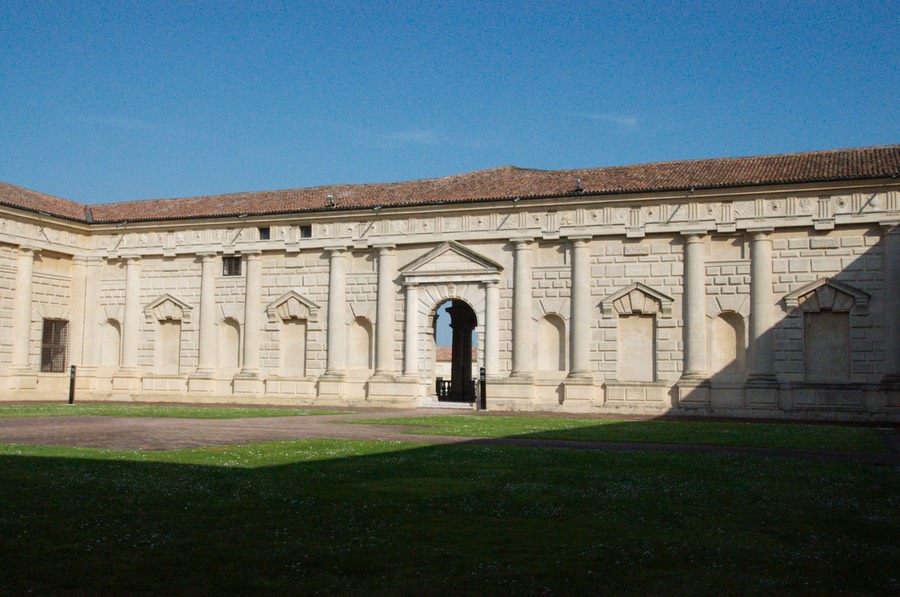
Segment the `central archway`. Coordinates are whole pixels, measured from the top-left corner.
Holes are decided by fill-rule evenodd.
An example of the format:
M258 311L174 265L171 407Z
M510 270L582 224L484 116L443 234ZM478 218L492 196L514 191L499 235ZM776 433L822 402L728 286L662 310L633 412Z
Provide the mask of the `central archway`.
M454 299L438 304L435 315L435 361L438 366L443 346L439 346L438 335L446 334L446 330L438 330L443 318L440 313L443 307L449 320L451 357L450 355L449 381L441 375L436 376L436 393L439 401L470 402L475 401L475 389L473 381L473 339L477 325L477 315L471 306L463 300Z

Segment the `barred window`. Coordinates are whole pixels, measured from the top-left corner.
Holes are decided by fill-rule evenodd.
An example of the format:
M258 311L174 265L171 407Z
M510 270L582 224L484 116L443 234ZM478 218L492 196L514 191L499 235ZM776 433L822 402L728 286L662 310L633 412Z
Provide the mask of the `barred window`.
M259 240L270 240L271 234L270 227L258 227L259 235Z
M312 225L301 225L299 228L301 238L312 238Z
M223 256L223 276L237 276L241 275L241 256Z
M65 372L67 364L68 332L68 321L57 319L43 319L41 354L41 372Z

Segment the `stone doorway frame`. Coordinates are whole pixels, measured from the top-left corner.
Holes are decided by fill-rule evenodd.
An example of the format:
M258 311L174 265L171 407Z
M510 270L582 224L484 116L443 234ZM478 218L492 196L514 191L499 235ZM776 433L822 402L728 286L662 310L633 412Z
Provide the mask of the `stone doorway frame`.
M432 334L434 318L437 307L447 301L458 300L465 302L474 312L477 323L475 328L480 348L478 360L491 373L496 373L499 366L499 284L503 266L496 262L473 251L454 241L447 241L399 269L401 283L406 289L406 316L404 324L404 376L429 384L423 387L426 395L432 395L434 386L433 352L429 352L425 339Z
M436 327L438 312L442 306L449 303L447 310L452 334L451 347L451 369L448 395L442 401L472 403L477 398L473 383L476 378L472 371L473 364L483 364L483 350L478 350L478 360L472 360L472 335L476 337L476 346L483 344L483 333L479 333L478 316L474 309L467 301L459 299L451 299L437 304L430 314L429 326L433 331L433 340L428 343L429 362L436 366L431 375L437 399L442 400L441 392L437 385L438 378L436 369L437 355L437 332ZM467 329L469 313L475 324ZM462 324L460 328L453 327Z

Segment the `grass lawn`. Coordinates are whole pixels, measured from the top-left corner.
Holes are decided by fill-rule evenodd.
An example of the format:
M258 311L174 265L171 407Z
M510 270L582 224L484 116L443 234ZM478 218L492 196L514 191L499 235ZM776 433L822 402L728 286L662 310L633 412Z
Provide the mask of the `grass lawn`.
M76 404L71 405L63 404L8 405L0 406L0 418L48 416L122 416L221 419L339 414L339 411L312 410L277 408L211 407L201 406L181 406L126 404Z
M403 418L369 419L351 422L355 423L405 425L418 427L407 432L413 434L442 435L470 437L516 437L615 442L661 443L786 448L832 451L867 452L884 452L886 448L877 430L872 428L823 425L778 423L691 421L624 421L582 418L519 417L501 416L450 415Z
M806 594L898 594L900 476L895 468L812 461L720 455L600 452L470 445L426 446L384 442L310 440L163 452L126 452L39 446L0 446L0 593L151 594L320 593L333 594Z

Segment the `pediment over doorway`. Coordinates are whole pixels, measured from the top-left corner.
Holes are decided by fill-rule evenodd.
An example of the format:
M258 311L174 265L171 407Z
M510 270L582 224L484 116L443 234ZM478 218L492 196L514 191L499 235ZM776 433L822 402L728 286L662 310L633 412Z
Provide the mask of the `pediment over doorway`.
M671 317L673 300L672 298L652 288L641 283L634 283L604 298L599 305L604 317L611 317L615 314L621 315L634 314L659 315L664 318Z
M292 289L271 303L266 307L266 311L269 321L273 323L282 320L301 319L314 320L319 306Z
M503 267L493 260L467 248L458 242L452 241L447 241L398 270L405 281L423 283L437 281L443 282L452 281L498 281Z
M186 303L169 294L165 294L144 307L144 313L147 322L177 320L186 323L190 323L192 308Z
M848 285L829 278L822 278L784 296L785 305L790 309L799 309L806 312L832 311L837 312L849 312L856 306L861 313L866 311L870 297L867 293Z

